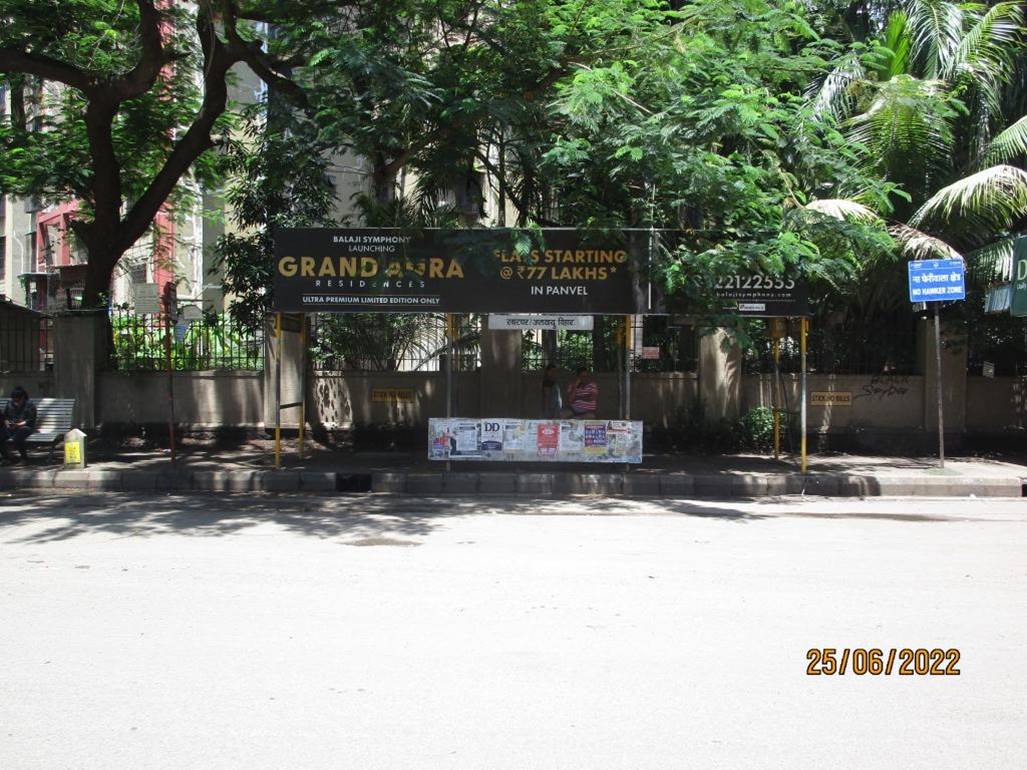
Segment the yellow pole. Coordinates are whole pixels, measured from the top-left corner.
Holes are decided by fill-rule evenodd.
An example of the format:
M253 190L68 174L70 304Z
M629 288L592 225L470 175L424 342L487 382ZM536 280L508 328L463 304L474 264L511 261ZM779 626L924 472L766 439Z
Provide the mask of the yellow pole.
M801 320L800 351L801 365L801 404L800 409L801 421L801 441L800 445L801 459L801 471L804 475L808 469L807 442L807 400L808 396L806 388L807 348L808 319L804 317Z
M275 333L276 347L275 364L276 368L275 425L274 464L275 469L280 469L281 465L281 421L280 417L281 405L281 367L282 345L282 313L275 313Z
M772 393L773 434L774 450L774 456L775 460L779 460L780 448L780 415L777 404L778 393L777 392L777 387L780 356L780 342L777 336L775 335L772 342L773 348L773 356L775 371L775 378L771 385Z

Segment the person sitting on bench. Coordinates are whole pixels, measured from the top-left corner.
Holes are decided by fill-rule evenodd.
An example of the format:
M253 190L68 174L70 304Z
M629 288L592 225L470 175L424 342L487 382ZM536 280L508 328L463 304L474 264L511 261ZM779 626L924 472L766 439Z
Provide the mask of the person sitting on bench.
M596 415L597 404L599 393L597 383L591 378L588 368L583 366L578 369L575 379L569 383L567 391L569 408L564 410L562 416L583 419L594 419Z
M27 391L22 386L17 386L11 392L9 401L2 414L2 427L0 427L0 456L6 461L12 460L7 450L7 443L9 439L19 453L22 460L27 460L27 453L25 447L26 440L35 430L37 411L35 404L29 399Z

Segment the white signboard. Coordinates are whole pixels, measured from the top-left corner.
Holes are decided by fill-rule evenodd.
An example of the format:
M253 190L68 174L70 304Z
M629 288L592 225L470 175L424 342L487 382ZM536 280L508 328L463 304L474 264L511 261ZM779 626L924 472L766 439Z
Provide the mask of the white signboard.
M429 443L428 456L430 460L525 461L541 461L607 463L642 463L643 422L639 421L599 420L525 420L505 418L430 418L429 423Z
M490 313L488 319L489 329L498 330L533 330L537 329L550 330L565 330L588 331L593 330L593 315L524 314Z
M158 284L154 283L144 283L142 284L136 284L133 288L133 296L134 314L141 315L159 314L162 310Z
M181 307L180 314L181 318L191 322L201 320L203 315L201 308L195 305L185 305Z

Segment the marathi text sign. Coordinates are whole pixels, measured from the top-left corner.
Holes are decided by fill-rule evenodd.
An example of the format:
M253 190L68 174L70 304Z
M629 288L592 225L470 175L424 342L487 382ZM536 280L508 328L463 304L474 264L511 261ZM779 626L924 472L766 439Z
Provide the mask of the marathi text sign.
M502 418L430 418L429 423L429 441L428 456L430 460L522 461L612 463L642 463L643 422L637 421L597 420L529 420Z
M965 266L962 259L947 259L943 260L928 260L910 261L908 265L909 299L914 303L957 300L965 300L965 291L964 278Z
M414 231L385 229L285 229L275 233L275 304L278 311L395 312L534 312L596 314L627 314L645 311L645 293L640 290L635 268L648 243L635 232L595 234L563 229L546 229L536 232L507 229L465 230L430 229Z
M488 329L493 330L559 330L592 331L594 326L593 315L525 314L490 313L488 317Z

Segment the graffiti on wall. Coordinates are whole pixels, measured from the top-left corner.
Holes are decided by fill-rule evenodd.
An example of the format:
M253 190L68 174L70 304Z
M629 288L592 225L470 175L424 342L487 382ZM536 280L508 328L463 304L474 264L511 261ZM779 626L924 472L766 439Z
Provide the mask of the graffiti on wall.
M866 398L878 400L882 400L886 398L906 395L910 389L908 376L874 375L861 389L854 397L854 399Z

